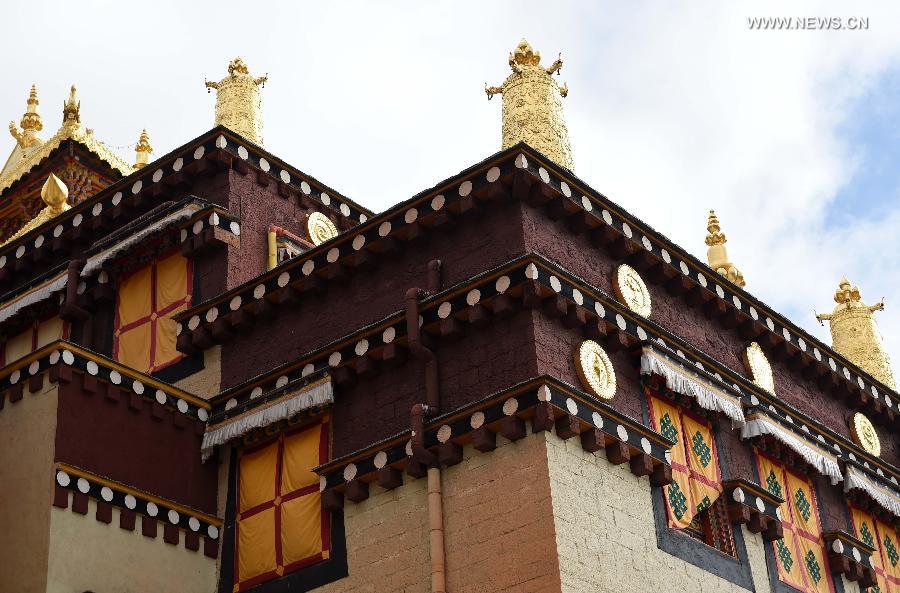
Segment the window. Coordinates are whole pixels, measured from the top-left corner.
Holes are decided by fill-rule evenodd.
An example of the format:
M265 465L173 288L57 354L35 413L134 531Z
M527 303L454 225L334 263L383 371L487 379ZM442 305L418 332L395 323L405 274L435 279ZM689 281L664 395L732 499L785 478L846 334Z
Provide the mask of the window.
M56 340L68 338L68 324L58 317L52 317L41 321L36 321L27 329L9 338L4 342L3 351L3 364L9 364L23 357Z
M311 470L328 460L329 421L327 417L305 427L281 433L276 440L263 445L241 451L238 463L235 553L235 591L241 591L328 558L330 554L330 522L328 514L322 512L318 475Z
M872 556L872 564L877 576L877 585L868 589L872 593L886 593L900 590L900 550L897 533L891 526L875 518L870 514L858 508L851 507L851 514L853 526L856 536L862 541L876 549Z
M825 558L825 548L814 489L808 478L788 470L779 463L757 452L759 475L763 485L773 494L786 500L780 508L784 530L784 537L772 543L779 580L805 593L833 593L832 581L828 564Z
M177 252L159 258L147 265L132 272L122 279L118 288L113 353L116 360L141 372L154 373L182 359L183 355L176 348L176 323L171 319L172 315L187 308L191 304L192 290L192 263Z
M711 427L709 423L692 415L657 397L650 395L649 399L650 417L654 428L663 435L674 440L677 444L670 450L673 482L663 488L669 526L679 530L731 556L736 554L732 531L724 503L718 499L722 491L721 476L716 446Z

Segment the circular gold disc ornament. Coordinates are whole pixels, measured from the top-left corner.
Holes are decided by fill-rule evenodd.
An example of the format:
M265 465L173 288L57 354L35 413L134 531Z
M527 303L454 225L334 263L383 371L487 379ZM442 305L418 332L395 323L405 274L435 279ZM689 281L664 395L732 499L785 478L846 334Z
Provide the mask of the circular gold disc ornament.
M339 232L333 222L320 212L314 212L309 215L307 222L307 228L310 239L314 245L319 245L337 236Z
M775 383L771 365L758 343L752 342L747 348L744 353L743 360L748 372L751 376L753 381L757 386L774 395L775 395Z
M599 397L605 399L611 399L615 396L616 380L614 368L607 354L599 344L592 340L584 340L575 353L575 363L580 378L585 387Z
M852 439L867 452L874 456L880 456L881 450L880 440L874 427L870 420L863 413L857 412L852 415L850 424Z
M650 294L645 283L637 271L627 264L621 264L616 270L613 284L615 293L618 299L625 304L634 312L646 318L650 316L652 311Z

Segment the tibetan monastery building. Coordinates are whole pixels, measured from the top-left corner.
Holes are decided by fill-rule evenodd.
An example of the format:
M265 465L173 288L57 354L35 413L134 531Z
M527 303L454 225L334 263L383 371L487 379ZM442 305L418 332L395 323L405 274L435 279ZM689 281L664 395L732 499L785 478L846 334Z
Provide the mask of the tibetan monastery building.
M900 394L876 324L877 310L847 278L840 281L829 315L833 344L824 344L747 291L715 213L707 215L707 261L698 259L576 177L555 60L550 66L523 40L509 56L510 73L502 85L485 90L502 101L502 149L378 215L265 149L263 142L262 83L239 58L216 83L215 128L162 156L156 155L144 130L130 165L85 128L74 86L55 135L44 134L37 90L32 88L23 117L9 127L16 143L0 174L0 593L586 592L900 593Z

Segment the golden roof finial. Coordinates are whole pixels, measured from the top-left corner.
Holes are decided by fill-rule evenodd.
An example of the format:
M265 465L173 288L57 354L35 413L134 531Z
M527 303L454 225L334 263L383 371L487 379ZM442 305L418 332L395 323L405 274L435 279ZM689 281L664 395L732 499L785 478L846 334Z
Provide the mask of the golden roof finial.
M146 129L143 129L138 142L135 148L135 158L134 169L140 169L149 163L149 158L153 150L149 140L149 136Z
M502 149L508 148L519 142L525 142L568 169L573 170L574 166L568 131L564 118L561 99L567 95L569 89L564 85L560 86L551 76L561 70L562 64L561 54L548 68L542 67L540 54L523 38L509 56L508 63L513 72L500 87L486 85L485 91L489 99L496 94L503 94L502 127Z
M67 202L69 191L66 185L55 174L51 173L42 187L41 192L41 197L46 205L35 217L2 243L4 245L26 234L30 231L40 226L70 208Z
M27 102L26 112L23 115L20 122L21 130L14 122L10 122L9 129L11 134L16 140L19 146L23 148L27 148L36 143L41 143L36 133L43 129L42 119L37 109L39 104L37 93L36 86L32 84Z
M863 303L858 287L852 285L847 278L843 276L834 295L836 306L832 313L815 315L818 321L829 320L832 337L832 347L839 353L875 378L896 391L897 387L894 377L889 357L885 349L874 315L876 311L885 310L883 301L870 306Z
M80 111L80 102L78 99L76 86L72 84L69 97L64 103L63 110L63 125L69 124L70 125L81 124Z
M41 198L54 215L58 214L65 210L69 191L66 185L55 174L51 173L41 189Z
M737 285L741 287L745 287L745 281L742 272L733 264L729 260L726 246L727 238L725 234L721 232L721 228L719 220L714 211L710 209L709 213L707 227L708 233L705 241L708 246L708 250L707 254L709 266L719 274L724 276Z
M267 80L267 76L257 77L250 75L248 67L241 58L237 57L231 61L228 67L228 76L217 82L205 81L205 87L218 91L215 112L215 125L222 125L238 133L259 145L263 144L262 132L263 128L261 98L259 89Z

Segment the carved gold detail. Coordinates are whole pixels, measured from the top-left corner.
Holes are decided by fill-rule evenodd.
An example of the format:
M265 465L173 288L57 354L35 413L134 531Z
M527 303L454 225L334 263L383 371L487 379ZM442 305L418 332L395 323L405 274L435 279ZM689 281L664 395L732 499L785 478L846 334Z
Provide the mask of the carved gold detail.
M853 414L850 422L851 436L855 442L863 448L868 453L876 457L880 456L881 448L879 437L871 421L863 413L857 412Z
M319 245L337 236L339 232L333 222L320 212L314 212L309 215L307 222L307 228L310 239L314 245Z
M37 93L36 86L32 85L27 102L26 112L23 115L20 122L21 130L14 122L10 122L9 127L10 132L20 147L24 149L28 148L35 144L40 144L41 140L37 137L37 133L43 129L42 119L37 109L39 104Z
M615 293L618 299L625 304L634 312L646 318L650 317L652 310L651 297L646 285L638 272L626 264L621 264L616 270L613 284Z
M257 144L263 145L263 124L260 88L267 80L267 76L257 77L251 76L247 66L239 56L228 65L228 76L217 82L205 81L205 87L218 91L215 112L215 124L225 126Z
M3 243L4 245L22 236L57 216L70 208L67 202L69 192L67 186L55 175L51 173L41 189L41 198L46 205L37 215Z
M149 136L146 129L143 129L135 149L135 162L133 166L134 169L140 169L149 163L150 154L154 151L149 140Z
M0 174L0 195L67 140L72 140L81 144L115 170L124 175L131 173L133 168L104 144L95 138L91 129L84 128L81 123L80 106L75 85L70 88L70 94L63 106L63 123L54 136L45 142L35 138L28 151L17 144ZM37 104L36 92L33 88L34 108L35 115ZM29 112L31 109L31 96L29 102ZM36 125L33 120L30 125Z
M710 267L719 274L725 277L732 282L741 287L745 287L745 281L742 272L733 264L729 260L726 246L727 240L726 234L722 233L719 221L714 211L709 211L707 230L708 234L705 241L708 246L708 262Z
M847 278L842 278L833 298L837 305L831 314L820 314L815 317L820 321L829 320L832 337L832 346L839 353L875 378L894 390L897 388L889 357L885 348L874 316L874 312L884 310L884 303L880 302L870 306L862 302L859 289L851 284Z
M489 99L496 94L503 94L502 123L502 150L523 141L566 168L573 171L574 166L568 131L563 115L562 98L567 96L568 89L564 84L561 88L551 75L560 71L562 64L561 56L546 68L542 67L540 53L533 50L527 40L523 39L509 56L509 63L512 73L499 87L486 85L485 91Z
M746 368L754 384L775 396L775 383L772 368L765 354L757 342L752 342L746 349L743 356L743 360Z
M596 342L592 340L584 340L575 353L575 362L578 374L584 386L591 392L603 399L613 399L616 389L616 378L614 368L605 350Z

